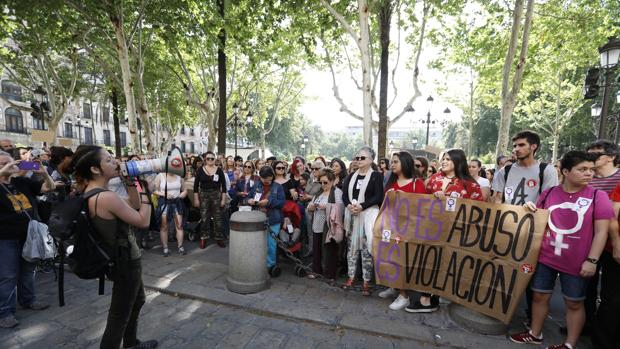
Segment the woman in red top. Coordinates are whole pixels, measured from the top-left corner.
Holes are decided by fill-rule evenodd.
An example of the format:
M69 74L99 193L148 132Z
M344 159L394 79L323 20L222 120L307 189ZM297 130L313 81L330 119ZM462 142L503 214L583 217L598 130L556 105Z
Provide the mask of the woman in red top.
M483 197L480 186L469 174L468 163L464 151L460 149L451 149L444 153L441 163L441 167L440 171L432 175L426 182L426 193L434 195L438 200L443 200L447 197L463 198L482 201ZM413 306L407 307L405 310L412 313L428 313L436 311L439 307L439 297L423 292L419 300Z
M426 194L424 183L419 173L416 169L414 164L414 160L411 154L405 151L401 151L393 155L391 165L391 175L385 187L386 191L400 191L408 193L415 193ZM398 297L388 307L392 310L402 310L410 304L409 297L404 289L399 290L389 288L379 293L379 297L384 298L389 298L394 296L399 293Z

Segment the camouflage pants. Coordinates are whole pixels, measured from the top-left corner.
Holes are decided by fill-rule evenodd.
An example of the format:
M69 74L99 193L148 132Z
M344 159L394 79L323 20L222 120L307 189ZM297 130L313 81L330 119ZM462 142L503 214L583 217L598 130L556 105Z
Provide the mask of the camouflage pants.
M366 240L364 236L361 249L357 250L353 250L351 246L351 240L353 239L348 239L348 251L347 255L348 267L348 277L351 279L355 278L357 263L358 259L358 255L361 255L362 276L364 281L370 282L372 277L373 271L373 258L367 247Z
M221 202L221 191L217 189L202 191L199 193L200 203L201 225L201 238L206 239L208 236L208 229L210 220L212 217L214 224L214 229L215 240L223 240L224 238L222 231L222 217L220 204Z

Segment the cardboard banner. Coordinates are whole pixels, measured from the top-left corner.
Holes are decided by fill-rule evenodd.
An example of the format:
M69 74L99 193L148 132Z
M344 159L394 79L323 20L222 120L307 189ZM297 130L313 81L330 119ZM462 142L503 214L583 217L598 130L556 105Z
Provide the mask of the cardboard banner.
M42 142L46 142L49 144L53 143L54 137L54 132L47 130L40 130L32 129L31 132L31 140L34 141Z
M377 283L399 289L413 289L438 295L479 312L500 320L505 323L509 323L524 291L534 272L548 215L546 209L532 213L520 206L488 203L466 199L450 198L439 200L433 196L390 191L386 195L373 230L373 252Z

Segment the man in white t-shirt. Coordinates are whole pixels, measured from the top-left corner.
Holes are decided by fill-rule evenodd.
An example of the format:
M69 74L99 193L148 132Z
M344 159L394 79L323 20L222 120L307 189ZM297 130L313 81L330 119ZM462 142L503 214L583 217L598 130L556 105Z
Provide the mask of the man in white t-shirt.
M481 189L483 197L483 201L487 201L489 199L491 191L490 187L490 183L488 179L484 177L480 176L482 164L478 159L474 159L469 161L469 171L470 175L474 178L479 185Z

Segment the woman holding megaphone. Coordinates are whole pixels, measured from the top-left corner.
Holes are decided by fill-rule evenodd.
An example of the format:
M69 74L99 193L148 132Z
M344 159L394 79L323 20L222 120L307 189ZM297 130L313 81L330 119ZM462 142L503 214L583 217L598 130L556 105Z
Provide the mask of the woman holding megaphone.
M148 195L144 192L140 193L140 208L138 212L114 192L107 190L109 180L119 175L119 166L116 160L104 149L100 147L78 149L74 155L75 175L80 185L84 187L85 196L93 190L102 191L91 196L87 199L90 218L92 226L108 246L116 246L115 266L109 275L114 282L110 307L106 326L101 343L101 348L119 348L122 341L125 348L153 348L157 347L157 341L140 342L136 337L138 319L141 308L145 302L145 296L141 274L141 254L135 236L129 227L148 228L150 219L151 207Z
M221 212L226 202L226 184L225 175L223 171L215 165L215 154L211 151L207 151L204 156L205 161L203 166L199 168L196 172L194 184L194 202L196 207L200 207L201 215L201 236L200 247L205 249L208 233L209 219L213 217L215 239L218 246L225 247L224 238L222 231L222 217Z

